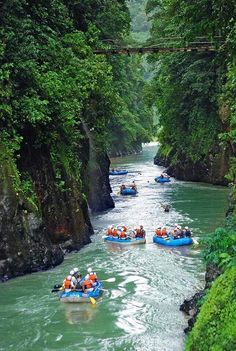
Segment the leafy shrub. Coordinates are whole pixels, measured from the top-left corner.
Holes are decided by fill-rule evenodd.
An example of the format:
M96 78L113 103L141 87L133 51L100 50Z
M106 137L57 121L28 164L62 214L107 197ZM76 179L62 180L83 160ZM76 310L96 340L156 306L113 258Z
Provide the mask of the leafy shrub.
M236 267L232 267L224 271L226 272L216 279L200 311L193 329L190 333L186 345L186 351L232 351L236 349Z

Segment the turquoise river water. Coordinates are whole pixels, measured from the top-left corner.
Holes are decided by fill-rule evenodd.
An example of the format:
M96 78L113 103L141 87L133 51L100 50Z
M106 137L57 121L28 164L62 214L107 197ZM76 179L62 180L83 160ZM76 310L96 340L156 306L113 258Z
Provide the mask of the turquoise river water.
M204 286L204 268L198 248L184 247L171 249L153 244L151 239L158 224L170 226L177 223L190 226L196 238L206 237L209 232L223 223L227 202L227 188L208 185L201 183L184 182L173 179L169 184L156 184L153 177L160 175L163 168L152 164L158 145L150 144L144 147L142 154L112 160L114 166L119 166L130 170L129 175L110 177L116 208L91 216L95 232L91 243L78 252L67 255L62 265L50 270L17 278L0 285L0 350L35 351L57 350L70 351L74 350L85 351L183 351L185 336L183 331L187 324L187 319L179 309L180 304ZM91 304L62 304L56 295L50 292L55 283L61 283L66 274L75 266L79 267L83 274L90 265L101 279L116 278L112 283L104 282L104 293L95 306ZM109 224L125 224L131 228L143 223L147 233L147 243L143 245L124 247L103 242L102 237ZM124 197L117 195L121 183L128 183L135 180L138 187L138 196ZM160 204L166 202L171 203L171 211L165 214Z

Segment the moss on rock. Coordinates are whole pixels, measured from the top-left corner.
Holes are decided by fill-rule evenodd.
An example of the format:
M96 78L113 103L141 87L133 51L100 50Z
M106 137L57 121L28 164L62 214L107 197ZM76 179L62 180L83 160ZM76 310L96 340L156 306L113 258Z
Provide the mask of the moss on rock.
M188 337L185 350L188 351L229 351L236 350L236 267L231 267L225 271L222 275L217 278L212 287L201 309L194 327Z

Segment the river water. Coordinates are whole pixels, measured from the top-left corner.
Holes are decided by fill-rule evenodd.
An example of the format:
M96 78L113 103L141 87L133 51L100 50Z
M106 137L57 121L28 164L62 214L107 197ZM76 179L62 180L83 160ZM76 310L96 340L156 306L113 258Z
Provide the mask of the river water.
M188 247L170 249L152 244L153 233L158 224L170 226L174 223L191 226L196 238L204 237L217 226L223 224L227 201L228 189L199 183L183 182L172 179L170 184L155 184L154 177L160 174L163 168L153 165L153 159L158 145L152 144L144 146L143 154L112 160L114 166L122 166L131 172L127 175L110 178L116 207L104 213L91 216L95 232L90 244L77 253L69 254L61 265L51 270L14 279L0 285L0 350L29 350L39 351L43 350L118 351L144 350L153 351L182 351L184 347L184 335L183 330L187 324L187 320L183 313L178 310L183 300L202 288L204 283L204 267L201 261L199 249ZM57 296L49 291L55 283L60 283L72 267L80 267L82 274L91 265L101 279L115 277L116 281L112 283L104 282L105 292L95 306L91 304L64 304L59 302ZM130 247L122 247L101 241L105 231L109 224L125 224L131 227L143 224L147 232L147 244ZM137 196L125 197L117 195L121 182L127 183L135 180L139 191ZM169 202L171 207L170 213L164 213L160 203Z

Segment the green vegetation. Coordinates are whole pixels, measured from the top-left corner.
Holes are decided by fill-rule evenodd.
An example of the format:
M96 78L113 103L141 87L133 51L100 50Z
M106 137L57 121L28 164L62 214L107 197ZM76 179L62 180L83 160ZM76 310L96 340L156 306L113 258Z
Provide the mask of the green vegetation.
M194 327L187 340L186 351L228 351L235 350L236 346L236 284L235 286L236 278L236 267L233 267L226 270L224 274L217 278L212 287L201 309Z
M218 267L222 273L200 303L201 307L196 323L187 339L186 351L223 351L236 349L236 306L235 302L236 292L235 288L236 280L236 228L235 223L236 205L236 160L235 156L236 128L236 98L235 94L236 88L235 44L236 40L236 5L235 1L202 0L197 2L193 0L188 1L176 0L149 0L147 4L147 11L152 18L151 43L174 46L184 46L194 41L214 40L220 52L214 53L174 53L166 55L149 55L149 61L156 69L155 77L146 89L146 98L149 104L156 107L159 119L158 139L162 143L157 156L175 168L188 163L193 168L200 160L203 165L220 142L220 147L227 149L231 154L231 166L226 176L231 184L231 202L230 211L224 228L217 228L203 243L203 254L206 264L212 264Z
M83 125L92 130L95 147L102 152L123 148L127 152L142 141L148 141L151 136L152 117L141 96L144 88L143 75L138 58L128 58L124 61L123 57L111 59L93 54L93 48L104 46L103 39L124 40L129 35L130 17L125 1L114 1L110 0L98 1L81 0L75 1L25 1L15 0L11 2L3 2L0 6L0 115L0 137L9 151L17 168L20 164L26 145L35 150L47 150L53 164L56 182L59 188L64 189L61 163L65 171L78 180L81 162L78 158L84 136ZM29 195L30 175L22 174L19 167L20 188Z
M169 151L168 155L172 166L176 165L180 162L194 164L199 160L203 161L208 157L209 151L219 144L218 137L219 133L224 133L226 126L222 120L219 111L221 104L220 97L222 93L227 72L226 60L230 59L228 48L224 46L224 50L216 54L212 53L176 53L160 56L152 55L149 60L157 66L156 75L149 89L149 96L157 108L161 127L159 134L161 145L159 156L166 158L166 144ZM151 42L182 46L195 41L214 40L220 47L220 41L226 41L234 26L233 16L236 12L236 7L233 1L222 2L214 1L210 2L203 0L199 3L194 1L166 0L162 1L154 0L148 0L147 9L152 16L153 22L151 30Z
M204 249L203 253L205 262L208 264L213 264L217 266L223 270L227 268L232 266L236 266L236 231L235 224L232 223L232 220L228 220L224 228L217 228L214 233L210 234L206 240L203 240L203 245Z

